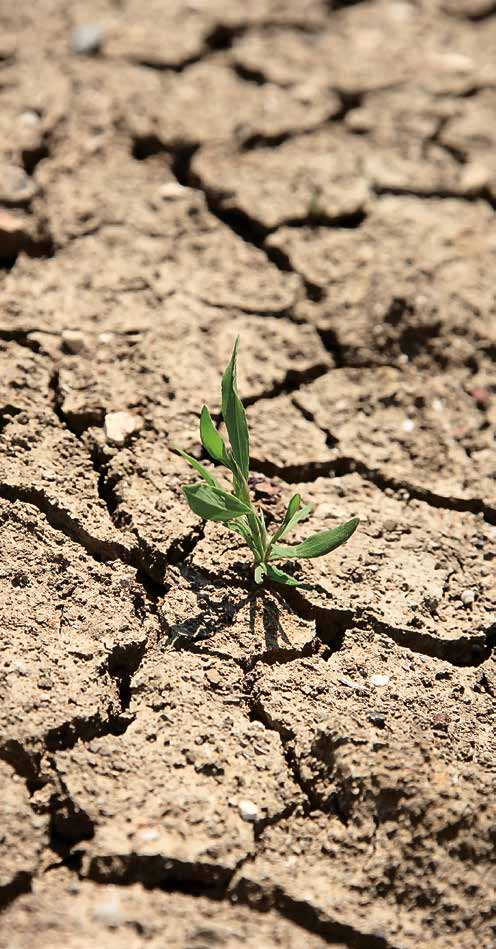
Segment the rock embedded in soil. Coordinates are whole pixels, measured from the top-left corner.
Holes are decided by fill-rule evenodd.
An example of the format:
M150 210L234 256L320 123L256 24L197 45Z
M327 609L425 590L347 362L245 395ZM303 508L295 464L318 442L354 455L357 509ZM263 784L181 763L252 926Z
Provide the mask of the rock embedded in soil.
M259 808L259 824L276 819L301 800L300 792L288 773L279 738L270 731L262 731L250 720L243 695L243 676L233 662L157 649L149 653L131 682L131 714L136 716L123 735L100 738L57 755L57 770L75 808L85 813L95 833L84 846L83 875L104 882L166 884L168 880L200 883L213 888L224 885L240 859L249 855L254 849L254 828L239 816L239 803L243 800L256 800ZM210 685L209 674L218 670L220 684Z
M104 38L104 29L100 24L94 23L82 23L73 29L70 40L72 52L78 55L91 55L100 51Z
M140 419L127 412L110 412L105 416L104 425L105 434L108 442L121 448L135 432L139 431L141 424Z

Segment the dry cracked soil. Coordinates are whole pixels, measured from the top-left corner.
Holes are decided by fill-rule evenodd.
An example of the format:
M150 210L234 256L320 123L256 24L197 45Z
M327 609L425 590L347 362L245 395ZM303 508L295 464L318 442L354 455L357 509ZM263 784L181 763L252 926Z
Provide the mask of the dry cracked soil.
M0 949L236 949L418 949L490 949L496 941L496 579L496 3L488 0L41 0L0 0L0 781ZM241 336L239 385L251 425L252 490L271 524L295 491L314 504L314 530L359 515L360 531L332 557L289 567L306 585L295 590L255 588L245 551L221 525L203 524L188 510L180 489L190 473L172 447L177 442L200 458L197 415L204 401L218 417L220 377L237 333Z

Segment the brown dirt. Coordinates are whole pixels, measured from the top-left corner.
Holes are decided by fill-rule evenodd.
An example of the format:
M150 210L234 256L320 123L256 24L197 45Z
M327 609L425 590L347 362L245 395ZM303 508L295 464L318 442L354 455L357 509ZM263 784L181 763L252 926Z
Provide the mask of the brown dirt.
M24 2L0 5L0 496L2 657L0 663L0 949L207 947L385 949L489 949L495 942L496 454L496 159L496 4L490 0L355 0L273 0ZM314 504L313 529L359 514L361 530L331 558L287 567L308 585L296 590L255 589L246 552L222 526L198 522L179 491L189 471L171 447L177 442L200 457L197 414L204 400L219 413L219 378L237 333L241 334L240 389L249 411L254 494L272 523L295 491ZM131 413L134 431L120 441L111 435L112 413Z

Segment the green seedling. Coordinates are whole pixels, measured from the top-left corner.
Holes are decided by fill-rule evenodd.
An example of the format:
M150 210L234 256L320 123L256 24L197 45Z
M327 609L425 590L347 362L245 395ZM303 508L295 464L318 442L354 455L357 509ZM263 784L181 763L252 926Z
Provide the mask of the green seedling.
M232 494L225 490L213 474L194 458L180 449L175 448L196 470L204 480L182 487L183 491L193 512L203 519L223 522L230 530L241 536L253 554L255 565L255 580L259 585L265 578L287 586L299 586L299 582L275 565L274 561L314 558L326 555L348 541L360 522L356 517L335 528L312 535L302 542L291 546L280 542L300 522L309 516L312 508L310 504L301 507L301 496L296 494L290 499L285 516L275 531L269 536L262 510L257 511L252 502L249 489L249 435L245 411L237 391L236 370L238 339L222 379L222 414L231 444L226 444L214 425L207 406L202 407L200 422L200 435L202 444L211 458L231 471L233 483Z

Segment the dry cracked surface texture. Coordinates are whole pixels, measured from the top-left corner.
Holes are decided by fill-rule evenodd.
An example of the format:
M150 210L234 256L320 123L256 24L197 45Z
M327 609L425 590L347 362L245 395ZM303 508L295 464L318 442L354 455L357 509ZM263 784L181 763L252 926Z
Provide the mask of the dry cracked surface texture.
M0 7L0 613L3 645L0 673L0 949L205 947L383 949L491 949L495 939L496 458L496 138L496 4L490 0L288 0L41 1ZM296 491L314 507L311 521L298 524L293 540L358 515L362 524L350 543L325 559L286 565L303 586L295 589L256 588L242 538L192 515L180 490L189 470L173 448L178 444L204 462L197 426L204 401L219 419L221 375L237 334L242 338L238 380L251 430L251 489L271 526Z

